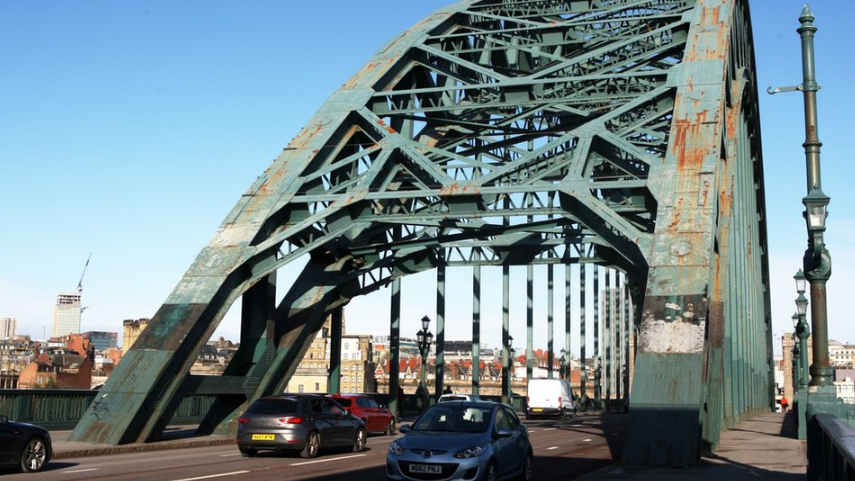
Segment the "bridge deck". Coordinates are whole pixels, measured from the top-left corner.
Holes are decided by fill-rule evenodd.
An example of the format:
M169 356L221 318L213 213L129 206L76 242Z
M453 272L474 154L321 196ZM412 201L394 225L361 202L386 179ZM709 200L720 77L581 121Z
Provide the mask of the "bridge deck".
M699 465L693 468L679 469L642 467L638 468L618 465L595 472L581 479L589 481L598 480L630 479L636 481L674 481L706 479L715 480L742 481L762 479L791 481L805 478L807 470L806 443L796 438L794 414L769 413L758 416L722 433L720 449L715 453L705 455ZM108 446L77 442L67 440L69 431L52 431L56 459L93 455L154 449L169 449L216 444L233 444L232 437L216 436L192 437L192 430L182 430L176 428L164 433L164 441L142 445Z

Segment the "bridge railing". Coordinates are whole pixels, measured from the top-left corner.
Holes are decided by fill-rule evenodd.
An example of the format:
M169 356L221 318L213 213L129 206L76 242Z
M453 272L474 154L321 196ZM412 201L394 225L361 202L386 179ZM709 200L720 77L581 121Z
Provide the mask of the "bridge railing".
M74 428L98 393L96 390L41 389L1 389L0 394L0 413L14 420L36 424L51 430L69 430ZM169 424L196 424L200 423L217 396L209 395L190 395L183 399Z
M824 413L816 413L808 424L807 448L808 452L808 480L855 480L855 428L846 421L832 414Z
M39 425L51 430L70 430L74 428L98 393L97 390L42 389L0 389L0 414L15 420ZM201 422L215 400L216 395L188 395L183 398L178 409L169 424L193 425ZM410 415L418 414L417 401L415 395L407 395L403 401L404 413ZM514 396L513 407L518 411L525 411L524 397ZM372 394L379 403L388 405L388 394ZM484 399L500 402L501 396L483 396Z

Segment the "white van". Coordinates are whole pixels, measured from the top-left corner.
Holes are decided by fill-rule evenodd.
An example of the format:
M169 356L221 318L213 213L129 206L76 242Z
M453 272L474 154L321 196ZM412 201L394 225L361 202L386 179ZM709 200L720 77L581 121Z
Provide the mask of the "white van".
M563 420L568 416L573 417L576 411L576 403L572 393L569 381L562 379L535 378L528 380L526 419L531 419L536 416L558 416Z

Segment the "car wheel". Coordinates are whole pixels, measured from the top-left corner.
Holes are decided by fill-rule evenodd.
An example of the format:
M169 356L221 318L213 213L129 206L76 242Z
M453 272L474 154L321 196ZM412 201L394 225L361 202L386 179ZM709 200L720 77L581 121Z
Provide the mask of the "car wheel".
M390 436L394 435L396 430L395 423L395 419L391 418L387 424L386 435Z
M495 461L488 462L488 464L484 473L484 476L482 477L482 481L497 481L498 477L497 476L497 470Z
M526 456L522 470L520 474L517 478L520 481L531 481L532 477L532 456L529 452Z
M365 429L359 428L356 432L355 440L352 448L353 452L362 452L365 448L367 442L366 433Z
M320 443L320 438L318 433L312 430L307 436L305 444L303 449L300 453L301 458L313 458L317 456L319 451Z
M239 447L240 454L244 457L255 457L257 454L257 450L253 448L243 447Z
M567 420L566 419L566 410L563 408L562 408L559 416L561 421Z
M22 472L35 472L40 471L49 460L48 448L43 439L39 437L34 437L27 442L21 454L20 461L20 467Z

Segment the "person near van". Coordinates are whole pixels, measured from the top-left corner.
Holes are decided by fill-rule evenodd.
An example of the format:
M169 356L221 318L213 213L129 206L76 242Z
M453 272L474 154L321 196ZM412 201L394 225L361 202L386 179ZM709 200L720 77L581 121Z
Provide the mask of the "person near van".
M443 394L453 394L453 392L450 386L446 386L443 391Z
M789 405L788 401L786 397L782 397L780 403L782 410L783 413L786 413L788 409L788 405Z

